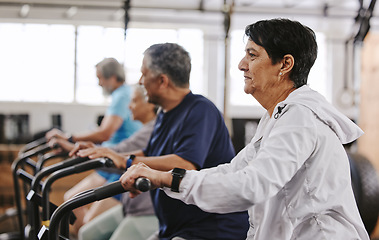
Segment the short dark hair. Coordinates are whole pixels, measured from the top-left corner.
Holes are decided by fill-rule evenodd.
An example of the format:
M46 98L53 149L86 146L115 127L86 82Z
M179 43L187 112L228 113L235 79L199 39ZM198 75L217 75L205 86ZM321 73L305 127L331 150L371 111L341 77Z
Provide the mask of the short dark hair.
M314 63L317 57L317 46L316 37L314 31L308 27L301 24L301 23L287 19L277 18L278 19L265 20L259 21L246 27L245 32L246 36L255 43L263 47L271 59L273 64L278 63L287 53L293 56L295 60L294 66L290 74L290 78L294 83L294 87L298 88L306 84L310 70Z
M189 83L191 67L191 60L188 52L184 48L177 44L173 43L164 43L162 44L155 44L151 46L146 50L145 49L144 55L147 56L147 67L156 74L166 74L177 87L189 87Z
M113 58L106 58L96 64L96 66L98 70L106 80L113 76L116 76L118 82L125 82L125 74L123 66L115 59Z

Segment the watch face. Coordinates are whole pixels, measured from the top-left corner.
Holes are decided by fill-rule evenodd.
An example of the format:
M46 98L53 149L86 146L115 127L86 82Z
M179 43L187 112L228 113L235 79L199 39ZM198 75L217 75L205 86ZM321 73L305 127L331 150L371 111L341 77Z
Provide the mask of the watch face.
M184 169L178 168L174 168L172 171L173 174L176 174L181 176L182 178L186 172L186 170Z

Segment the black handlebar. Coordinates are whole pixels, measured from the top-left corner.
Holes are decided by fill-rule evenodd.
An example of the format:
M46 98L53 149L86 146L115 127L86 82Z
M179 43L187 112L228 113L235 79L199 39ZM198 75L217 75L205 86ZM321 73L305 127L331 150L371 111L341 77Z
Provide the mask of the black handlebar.
M20 153L26 152L31 150L43 144L46 144L47 143L47 139L44 137L39 139L38 139L31 142L25 145L21 148Z
M126 191L122 186L120 181L116 181L107 185L97 188L91 190L77 196L65 202L57 208L51 216L50 225L48 233L48 239L51 240L59 239L58 229L60 224L59 224L62 217L70 211L76 208L83 206L92 202L97 201L119 194L126 192ZM135 187L139 190L144 192L149 190L151 185L150 180L145 178L138 178L135 183ZM45 230L43 230L42 228L39 235L38 233L40 239L42 239L41 232Z
M19 159L28 158L35 156L39 154L44 153L56 147L57 146L51 147L48 143L44 143L46 144L41 145L30 150L25 152L20 153L18 157Z
M73 165L81 163L86 161L89 159L86 157L84 158L80 157L76 157L74 158L70 158L52 165L44 168L35 175L31 183L31 189L28 195L27 196L28 201L30 202L30 213L33 220L30 221L31 229L37 231L37 230L40 226L40 221L39 206L42 206L42 200L40 204L30 199L44 186L40 184L43 178L57 171ZM50 205L50 210L52 210ZM51 213L50 211L49 216Z
M72 166L65 168L55 172L48 177L45 181L42 188L42 195L41 193L43 201L42 210L42 220L44 221L48 221L50 217L49 211L49 198L48 194L51 186L54 181L63 177L78 173L102 167L112 167L114 166L113 161L107 158L99 158L92 160L88 161Z
M38 160L36 164L36 171L37 173L42 170L44 164L48 161L55 158L63 157L67 158L67 153L65 152L61 152L57 153L48 153L44 155L40 158Z
M52 148L47 144L43 144L30 150L26 152L21 153L15 161L14 160L11 167L12 169L12 173L14 185L14 190L16 207L18 212L17 214L18 216L18 221L21 238L21 240L25 240L23 228L24 230L24 222L22 214L21 199L20 186L19 186L17 170L20 167L25 163L26 163L28 159L41 153L44 153L50 150Z
M31 187L32 190L37 191L37 188L40 181L46 176L52 173L65 168L68 167L87 161L90 158L86 157L74 157L76 158L71 158L52 165L44 168L36 174L32 182Z

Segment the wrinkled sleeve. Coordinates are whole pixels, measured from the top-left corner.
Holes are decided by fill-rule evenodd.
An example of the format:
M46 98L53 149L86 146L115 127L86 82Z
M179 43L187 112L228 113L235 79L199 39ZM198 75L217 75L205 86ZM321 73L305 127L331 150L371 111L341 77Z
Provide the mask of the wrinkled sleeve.
M246 210L256 203L262 202L270 198L278 193L289 180L295 175L297 171L313 152L316 142L316 129L313 122L306 118L299 117L297 112L288 110L287 113L277 120L272 130L268 136L264 136L259 150L255 155L251 155L249 149L255 146L251 143L239 154L233 160L233 162L247 162L246 166L241 169L226 170L218 171L214 170L198 171L188 171L180 185L180 193L171 192L168 188L163 190L170 196L181 200L188 204L193 204L205 211L219 213L225 213Z
M226 174L227 173L231 173L243 168L247 166L248 162L248 160L246 156L245 157L247 148L243 148L237 155L237 156L232 159L230 163L227 163L221 164L215 167L204 169L200 170L203 172L207 174L220 173Z

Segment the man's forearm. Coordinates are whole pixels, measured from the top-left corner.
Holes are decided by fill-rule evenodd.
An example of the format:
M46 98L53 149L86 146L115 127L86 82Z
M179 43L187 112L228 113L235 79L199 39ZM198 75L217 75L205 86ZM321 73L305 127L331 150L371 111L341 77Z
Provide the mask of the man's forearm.
M151 168L157 170L164 171L168 171L174 168L182 168L188 170L196 170L197 168L193 163L182 158L177 155L173 154L168 155L152 157L150 157L136 156L134 160L133 159L133 164L136 164L140 162L145 164Z

